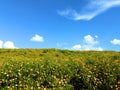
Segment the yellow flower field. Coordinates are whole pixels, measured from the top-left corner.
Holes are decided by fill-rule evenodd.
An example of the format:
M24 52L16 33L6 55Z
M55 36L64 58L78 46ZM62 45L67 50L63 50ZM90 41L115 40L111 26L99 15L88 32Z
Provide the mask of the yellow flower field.
M108 51L72 51L68 50L48 49L0 49L0 90L72 90L70 89L79 90L114 90L119 87L117 87L118 82L120 79L120 52Z

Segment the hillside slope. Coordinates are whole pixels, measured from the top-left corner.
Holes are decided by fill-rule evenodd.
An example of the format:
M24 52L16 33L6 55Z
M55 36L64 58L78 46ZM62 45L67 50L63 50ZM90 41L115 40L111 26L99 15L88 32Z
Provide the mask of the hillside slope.
M23 90L21 89L30 90L30 89L39 90L37 89L43 90L47 89L48 90L71 90L71 88L74 88L74 90L86 90L84 89L93 90L114 90L120 87L116 87L119 85L117 85L120 80L120 52L108 51L72 51L68 50L48 49L0 49L0 89L7 90L16 90L18 89Z

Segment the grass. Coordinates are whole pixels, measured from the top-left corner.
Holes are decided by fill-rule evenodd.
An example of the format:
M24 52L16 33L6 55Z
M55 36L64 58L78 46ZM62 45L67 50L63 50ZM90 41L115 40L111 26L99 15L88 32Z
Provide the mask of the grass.
M118 80L120 80L120 52L108 51L73 51L67 50L47 49L0 49L0 89L3 90L17 90L15 89L24 90L22 89L29 90L39 90L37 89L44 90L69 90L74 87L74 90L86 90L84 89L93 90L115 90L117 87Z

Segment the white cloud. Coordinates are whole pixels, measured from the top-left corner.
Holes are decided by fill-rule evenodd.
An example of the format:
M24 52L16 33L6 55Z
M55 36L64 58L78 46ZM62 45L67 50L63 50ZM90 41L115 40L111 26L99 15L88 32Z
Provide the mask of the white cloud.
M95 34L95 38L98 38L97 34L96 36Z
M103 48L99 46L86 45L83 45L81 50L92 50L103 51Z
M4 41L0 40L0 48L4 47L3 46L3 42Z
M16 48L13 42L12 41L8 41L2 42L4 41L0 40L0 48L12 48L10 49L15 48Z
M11 41L6 41L3 45L4 48L16 48L13 42Z
M81 49L81 45L79 44L77 44L73 46L72 49L75 50L80 50Z
M90 2L88 2L88 3L84 8L83 6L83 10L78 12L76 10L72 9L66 9L62 11L58 11L58 14L62 16L64 16L71 19L76 20L89 20L93 19L93 18L101 13L102 13L111 8L116 6L120 6L120 0L90 0Z
M96 40L95 39L96 37L92 37L91 35L86 35L85 37L84 35L83 43L81 44L77 44L72 47L72 50L94 50L103 51L102 47L98 46L99 42ZM97 37L98 38L98 35Z
M4 43L1 39L0 42L0 48L12 48L10 49L15 48L18 48L16 47L15 47L14 42L10 41L5 41Z
M120 40L116 39L112 39L114 40L111 40L111 44L116 45L120 45Z
M90 35L86 35L88 36L84 36L84 42L88 45L93 45L91 46L98 44L98 41L94 40L96 39Z
M41 36L37 34L30 39L30 40L36 42L43 42L44 40L45 39Z
M66 9L62 11L58 11L58 14L65 17L69 19L76 20L88 20L92 19L95 15L94 13L92 14L81 14L76 11L77 10L70 9Z
M101 51L103 51L103 48L101 47L97 47L96 50Z

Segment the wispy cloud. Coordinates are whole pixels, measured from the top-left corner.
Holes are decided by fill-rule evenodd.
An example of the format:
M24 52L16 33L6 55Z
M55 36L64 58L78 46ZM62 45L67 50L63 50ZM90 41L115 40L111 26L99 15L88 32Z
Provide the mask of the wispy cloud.
M43 42L44 40L45 39L41 36L37 34L31 38L30 41L39 42Z
M85 37L84 35L83 43L81 44L77 44L72 47L73 50L95 50L102 51L103 50L102 47L98 46L99 42L100 41L96 40L98 37L99 36L95 37L97 36L94 37L90 35L86 35Z
M65 42L59 43L61 42L58 42L56 43L57 47L63 47L67 45L67 43Z
M116 45L120 45L120 40L118 39L114 39L110 41L112 43L110 44Z
M59 9L58 13L59 15L64 16L67 18L75 20L89 20L93 19L93 18L109 9L116 6L120 6L120 0L89 0L88 4L84 7L83 6L82 11L77 11L73 9L67 9L60 11Z

